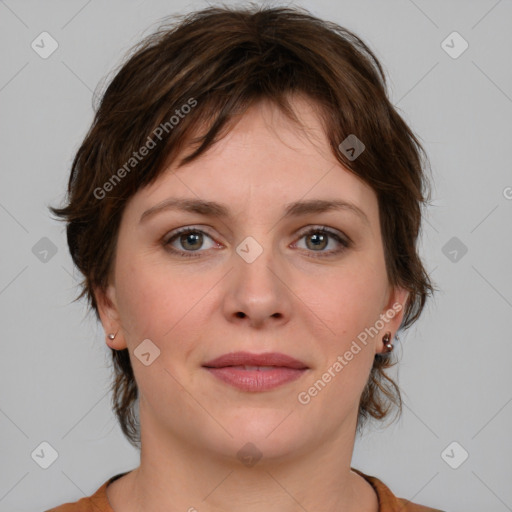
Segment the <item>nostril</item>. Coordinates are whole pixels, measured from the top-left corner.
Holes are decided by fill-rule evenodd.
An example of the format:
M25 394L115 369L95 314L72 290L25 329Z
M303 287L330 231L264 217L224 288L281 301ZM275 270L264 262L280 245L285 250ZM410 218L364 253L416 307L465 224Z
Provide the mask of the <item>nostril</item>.
M245 313L241 312L237 312L236 315L239 318L244 318L246 316Z

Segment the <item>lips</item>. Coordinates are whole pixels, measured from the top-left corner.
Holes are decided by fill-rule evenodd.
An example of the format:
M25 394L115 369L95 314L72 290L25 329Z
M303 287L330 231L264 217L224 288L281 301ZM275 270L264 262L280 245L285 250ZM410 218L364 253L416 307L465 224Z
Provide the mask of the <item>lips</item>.
M246 352L235 352L223 355L204 364L203 366L210 368L235 367L247 366L252 367L279 367L297 369L305 369L309 368L306 364L296 359L281 353L273 353L253 354Z
M203 367L219 380L243 391L252 392L259 392L273 389L300 378L309 369L306 364L296 359L280 353L253 354L246 352L236 352L223 355L204 364Z

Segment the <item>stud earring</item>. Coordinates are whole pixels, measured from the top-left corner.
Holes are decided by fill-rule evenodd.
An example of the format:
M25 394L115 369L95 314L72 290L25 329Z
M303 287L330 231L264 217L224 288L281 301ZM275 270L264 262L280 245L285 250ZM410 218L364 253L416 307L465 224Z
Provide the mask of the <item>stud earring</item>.
M109 341L110 340L114 340L117 333L113 334L115 333L112 333L108 334Z
M382 339L382 340L384 343L386 350L386 352L390 352L392 351L394 347L392 343L390 342L391 338L391 332L387 331L389 332L386 332Z

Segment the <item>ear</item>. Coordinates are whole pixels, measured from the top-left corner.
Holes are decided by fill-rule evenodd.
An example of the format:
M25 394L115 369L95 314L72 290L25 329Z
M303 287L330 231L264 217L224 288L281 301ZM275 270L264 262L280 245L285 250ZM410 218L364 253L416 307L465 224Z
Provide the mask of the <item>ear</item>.
M119 350L127 348L124 332L122 328L116 297L116 290L114 285L109 284L106 289L94 288L94 294L99 314L103 328L105 331L106 344L112 349ZM112 340L107 336L112 333L116 337Z
M384 308L381 312L381 318L384 322L384 326L381 331L375 347L375 353L381 353L385 352L384 342L382 342L382 338L386 332L391 332L391 343L402 322L404 316L408 298L410 294L409 291L401 287L396 286L394 287L390 287L387 300Z

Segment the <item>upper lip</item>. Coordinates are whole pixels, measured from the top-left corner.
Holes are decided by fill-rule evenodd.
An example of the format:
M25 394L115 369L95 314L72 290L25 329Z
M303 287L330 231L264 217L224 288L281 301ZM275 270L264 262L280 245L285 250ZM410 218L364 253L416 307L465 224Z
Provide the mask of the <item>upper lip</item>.
M217 368L232 366L265 366L286 367L296 369L305 369L309 367L306 364L290 356L280 353L273 352L271 353L253 354L248 352L232 352L220 356L203 364L204 367Z

